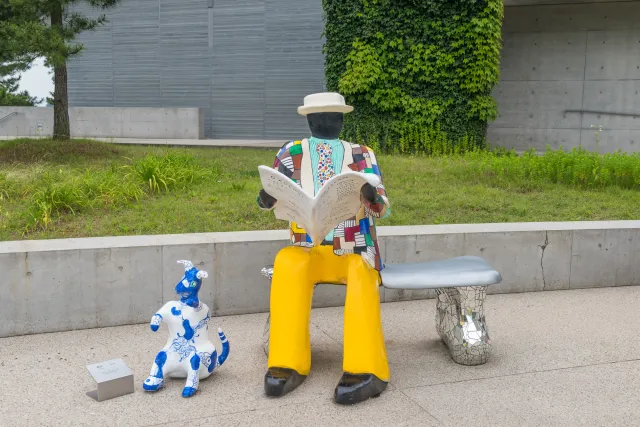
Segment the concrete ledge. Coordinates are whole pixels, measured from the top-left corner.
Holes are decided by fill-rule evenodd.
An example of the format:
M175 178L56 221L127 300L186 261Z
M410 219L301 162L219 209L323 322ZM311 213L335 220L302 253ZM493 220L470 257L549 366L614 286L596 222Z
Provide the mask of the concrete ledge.
M225 147L248 148L260 148L279 149L285 144L286 140L234 140L212 139L189 139L135 138L114 138L94 137L93 140L116 144L131 145L149 145L172 146L197 147L217 147L221 148ZM22 138L18 136L4 136L0 135L0 140L8 140ZM36 138L45 138L43 137L33 137Z
M261 148L272 148L279 149L288 141L284 140L241 140L219 139L148 139L142 138L138 139L132 138L97 138L97 140L119 144L142 145L188 146L215 147Z
M141 107L69 107L69 114L71 135L75 138L145 138L188 139L196 140L204 137L204 111L200 108L163 108ZM53 108L39 107L0 107L0 118L5 118L0 123L0 134L8 138L17 137L45 137L53 135Z
M260 274L261 267L272 263L277 252L288 243L288 233L284 231L243 232L0 242L0 270L5 284L0 292L0 337L147 322L160 305L173 297L173 288L183 272L176 260L188 258L211 275L203 282L201 297L212 309L215 316L269 311L269 281ZM504 293L635 285L640 284L640 221L477 224L395 227L380 227L379 234L385 263L397 263L433 260L465 255L481 256L502 274L503 282L489 288L489 293ZM319 286L314 295L314 307L337 306L344 303L345 289L341 286ZM382 302L430 298L434 291L406 291L385 289L380 287Z

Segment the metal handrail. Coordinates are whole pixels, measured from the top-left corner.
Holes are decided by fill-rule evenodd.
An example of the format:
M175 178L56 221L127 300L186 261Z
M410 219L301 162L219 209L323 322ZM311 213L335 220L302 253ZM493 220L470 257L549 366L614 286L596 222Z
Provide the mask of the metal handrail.
M636 117L640 117L640 113L613 112L609 111L590 110L574 109L568 109L563 111L565 112L563 113L581 113L597 114L612 115L625 116Z
M18 113L14 111L7 115L1 118L0 117L0 122L4 121L5 120L14 115L17 115Z

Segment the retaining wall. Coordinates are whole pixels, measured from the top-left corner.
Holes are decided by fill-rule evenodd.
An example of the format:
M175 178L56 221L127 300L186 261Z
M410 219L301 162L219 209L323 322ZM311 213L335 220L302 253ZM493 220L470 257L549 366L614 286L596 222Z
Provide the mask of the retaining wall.
M106 138L157 138L180 139L204 139L204 114L202 109L196 108L131 108L109 107L70 107L69 111L71 136L78 138L86 137L91 138L97 137ZM41 107L0 107L0 119L12 113L16 113L0 121L0 136L17 136L28 137L51 136L53 132L53 108Z
M568 149L581 145L586 149L603 153L616 151L635 152L640 149L640 21L640 1L591 2L562 0L562 3L585 3L581 4L548 4L505 8L500 81L492 93L498 104L499 116L488 128L488 139L491 144L519 150L545 150L548 143L554 150L561 146ZM507 4L517 5L537 3L529 0L515 0ZM602 126L602 131L597 137L592 126Z
M156 310L174 296L173 288L184 272L176 260L188 259L210 274L203 282L201 300L209 305L216 316L269 311L269 281L260 274L261 267L272 263L277 251L287 245L287 231L244 232L0 242L0 273L3 278L0 294L0 337L147 322ZM640 220L601 222L539 223L380 227L381 247L386 263L425 261L464 255L478 255L488 260L503 276L503 282L488 289L490 293L503 293L635 285L640 284ZM346 290L343 286L322 285L315 290L314 307L343 305ZM382 302L430 298L434 292L389 290L380 287Z

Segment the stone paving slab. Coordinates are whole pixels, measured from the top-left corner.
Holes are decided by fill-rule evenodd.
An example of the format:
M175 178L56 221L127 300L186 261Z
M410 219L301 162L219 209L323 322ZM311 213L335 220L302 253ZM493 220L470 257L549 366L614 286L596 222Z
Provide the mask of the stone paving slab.
M154 334L146 325L138 325L16 337L0 339L0 426L133 426L166 425L280 426L385 425L424 426L496 425L505 426L540 425L640 425L640 348L634 316L640 306L640 286L630 287L499 295L488 296L486 314L494 347L493 358L484 366L469 367L453 364L434 330L435 301L427 300L383 304L383 319L392 377L390 387L380 397L352 407L343 407L332 403L333 390L341 374L342 346L342 308L314 309L312 316L312 373L299 389L280 399L265 398L262 385L267 360L262 348L262 335L266 313L212 318L211 327L222 327L231 342L231 353L226 363L200 384L200 392L190 400L180 397L183 380L168 380L166 389L151 395L141 389L154 357L166 340L166 327ZM84 366L121 356L135 374L135 393L104 402L95 402L84 394L96 387Z

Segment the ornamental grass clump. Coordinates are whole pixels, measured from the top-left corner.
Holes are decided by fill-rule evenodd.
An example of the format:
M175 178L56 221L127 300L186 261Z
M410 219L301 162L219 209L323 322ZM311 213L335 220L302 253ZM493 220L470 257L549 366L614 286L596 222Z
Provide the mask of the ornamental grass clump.
M491 150L467 153L464 158L469 161L475 171L486 176L495 176L507 180L528 180L534 182L561 184L576 186L582 188L602 188L613 186L628 189L640 190L640 153L628 153L620 151L604 154L588 151L581 147L576 147L569 151L561 149L553 150L548 147L544 153L538 153L532 149L518 156L513 152L507 155L502 152L495 152Z

